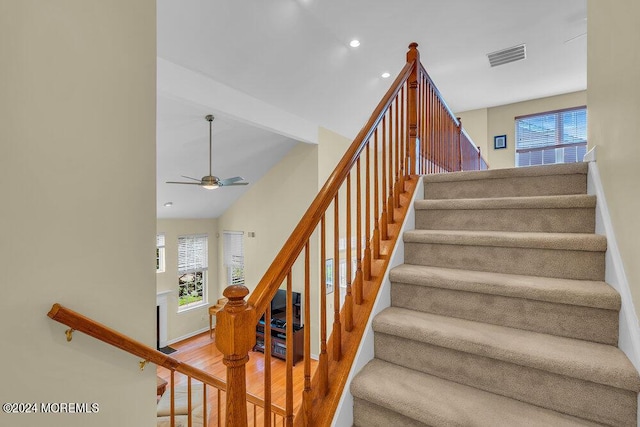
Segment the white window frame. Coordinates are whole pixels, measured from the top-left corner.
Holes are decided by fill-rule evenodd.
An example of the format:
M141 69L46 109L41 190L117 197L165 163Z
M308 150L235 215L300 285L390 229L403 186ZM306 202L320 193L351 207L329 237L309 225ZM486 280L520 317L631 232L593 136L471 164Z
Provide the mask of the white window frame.
M166 264L165 263L165 233L161 233L156 235L156 258L157 262L156 267L156 273L164 273Z
M515 163L516 167L523 167L547 164L556 164L570 162L581 162L583 154L587 151L587 106L575 107L516 117L515 122ZM584 124L580 120L565 122L565 114L570 113L580 113L584 111L585 117ZM568 122L569 133L565 126ZM536 123L536 119L543 122ZM570 124L574 124L573 129Z
M208 305L208 237L205 233L195 235L186 235L178 237L178 312L182 312L188 310ZM180 279L189 274L197 275L202 272L202 299L194 302L180 305L181 293L181 288Z
M244 245L243 240L244 232L240 231L223 231L223 251L224 263L227 274L227 286L234 285L244 285L245 283Z

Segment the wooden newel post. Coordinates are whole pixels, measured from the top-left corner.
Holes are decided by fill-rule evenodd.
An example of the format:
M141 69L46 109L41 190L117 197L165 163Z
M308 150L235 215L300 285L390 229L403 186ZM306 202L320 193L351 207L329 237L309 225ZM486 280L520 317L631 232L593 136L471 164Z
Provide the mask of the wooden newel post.
M420 173L417 169L417 140L419 132L418 125L419 110L418 106L419 98L418 94L419 88L420 54L417 49L418 44L414 42L409 45L409 50L407 53L407 63L414 61L414 67L409 77L408 82L407 111L408 130L407 163L407 176L412 176Z
M247 427L246 383L245 366L249 358L248 353L253 347L256 341L255 329L256 321L255 309L247 304L245 298L250 292L245 286L234 285L226 288L223 294L229 300L223 309L216 314L216 346L224 355L223 362L227 368L226 417L225 426L230 427Z

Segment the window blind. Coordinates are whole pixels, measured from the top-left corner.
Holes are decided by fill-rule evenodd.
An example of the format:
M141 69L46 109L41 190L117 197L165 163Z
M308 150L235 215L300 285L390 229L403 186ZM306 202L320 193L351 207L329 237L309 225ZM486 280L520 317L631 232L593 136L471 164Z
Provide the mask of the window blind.
M182 236L178 238L178 272L181 274L199 271L206 270L208 266L208 239L206 235L193 235L189 236Z
M223 249L224 255L224 263L227 268L228 274L228 285L244 284L244 263L243 240L243 232L233 231L224 231Z
M585 106L576 108L543 113L516 118L516 166L524 166L546 164L580 162L586 152L587 142L587 111Z

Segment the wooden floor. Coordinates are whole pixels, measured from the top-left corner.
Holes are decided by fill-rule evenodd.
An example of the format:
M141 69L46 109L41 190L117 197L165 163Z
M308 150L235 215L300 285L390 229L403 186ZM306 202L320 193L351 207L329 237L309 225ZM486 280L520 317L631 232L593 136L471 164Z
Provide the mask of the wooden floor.
M215 332L212 340L207 332L170 346L178 351L169 356L203 370L226 382L226 368L222 361L222 355L215 346ZM250 352L249 361L246 366L247 386L247 391L261 398L264 396L264 355L259 352ZM286 366L285 361L272 357L271 365L272 381L272 403L285 409L285 382ZM293 367L293 393L294 415L301 404L304 385L304 364L302 360ZM224 417L219 417L218 402L218 393L212 388L207 388L207 394L209 427L224 425ZM170 371L158 366L157 371L158 376L170 382ZM255 409L256 425L263 425L263 414L261 409ZM254 425L254 408L249 403L248 408L248 419L249 425ZM175 375L176 386L186 384L186 378L179 374ZM223 413L225 404L225 393L220 393L221 408ZM313 376L318 362L312 359L311 374ZM276 425L285 425L279 417L276 421Z

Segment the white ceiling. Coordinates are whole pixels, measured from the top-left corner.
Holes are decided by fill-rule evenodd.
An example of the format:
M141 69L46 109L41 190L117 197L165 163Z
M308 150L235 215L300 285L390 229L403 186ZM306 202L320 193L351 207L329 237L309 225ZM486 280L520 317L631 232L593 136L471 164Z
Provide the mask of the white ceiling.
M586 89L586 0L395 0L158 0L158 57L255 100L299 117L304 120L353 138L393 79L381 79L380 74L388 70L394 77L403 66L408 43L418 41L422 61L453 111L465 111ZM248 188L233 187L210 191L198 187L163 184L165 180L179 180L180 175L204 176L208 167L206 157L208 130L204 114L222 112L222 119L214 121L214 174L223 178L240 175L254 183L294 145L292 138L310 140L263 123L253 125L236 112L225 116L225 106L173 92L170 96L158 95L158 217L217 217ZM522 43L527 45L527 60L494 68L489 67L485 54ZM360 48L348 47L352 37L361 40ZM159 74L159 85L171 84L166 76ZM166 200L175 202L171 209L161 207Z

